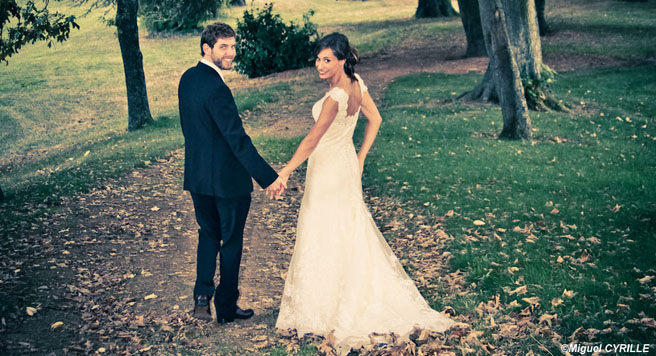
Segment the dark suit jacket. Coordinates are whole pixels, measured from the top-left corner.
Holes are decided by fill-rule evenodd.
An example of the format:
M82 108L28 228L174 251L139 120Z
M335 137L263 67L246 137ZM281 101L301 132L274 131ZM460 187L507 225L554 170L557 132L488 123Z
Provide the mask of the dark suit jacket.
M229 198L250 195L253 189L251 177L264 189L277 179L277 173L267 164L254 147L249 136L245 132L231 92L217 72L209 66L200 62L197 66L189 69L182 75L178 88L180 119L185 142L184 189L197 194Z

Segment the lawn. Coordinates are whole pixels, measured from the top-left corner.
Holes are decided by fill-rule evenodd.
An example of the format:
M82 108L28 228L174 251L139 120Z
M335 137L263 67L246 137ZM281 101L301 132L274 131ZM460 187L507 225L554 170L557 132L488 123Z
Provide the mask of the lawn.
M575 113L532 113L535 140L529 143L500 141L495 138L502 128L498 107L452 102L452 91L463 92L481 78L477 75L418 74L398 79L389 89L382 113L386 119L373 155L365 171L365 183L371 194L409 199L432 216L446 216L447 231L455 236L451 269L466 271L474 293L473 300L454 298L446 302L462 313L475 315L474 306L498 296L507 306L506 315L513 315L528 307L536 308L535 315L558 315L558 324L552 328L559 335L570 336L581 326L587 341L650 343L654 336L653 317L656 311L654 300L653 261L656 251L653 239L656 228L656 193L651 188L656 171L656 151L654 121L656 105L647 99L656 95L656 66L589 70L561 74L554 90L556 96L576 106ZM534 340L522 340L526 352L534 348ZM422 101L422 106L408 107L405 103Z

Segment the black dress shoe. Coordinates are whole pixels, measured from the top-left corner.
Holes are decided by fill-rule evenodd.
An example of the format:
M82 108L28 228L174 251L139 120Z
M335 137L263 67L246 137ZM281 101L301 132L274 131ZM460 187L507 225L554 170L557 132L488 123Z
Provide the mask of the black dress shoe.
M198 319L208 321L212 320L212 317L210 307L210 299L212 298L205 295L198 295L195 299L194 309L192 313L193 317Z
M247 319L251 318L254 314L254 312L252 309L248 309L244 310L236 306L236 310L232 314L228 315L217 315L217 322L220 324L225 324L233 321L236 319Z

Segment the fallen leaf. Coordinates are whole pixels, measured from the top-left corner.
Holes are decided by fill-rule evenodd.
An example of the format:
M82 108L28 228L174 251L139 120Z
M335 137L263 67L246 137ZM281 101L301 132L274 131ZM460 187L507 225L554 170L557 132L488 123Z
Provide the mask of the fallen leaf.
M519 287L514 290L509 292L510 295L516 294L519 295L525 294L527 291L527 286L523 286Z
M552 326L552 322L555 322L557 319L557 314L544 314L538 319L538 323L543 324L541 323L546 323L550 326Z
M562 295L563 297L567 298L571 298L575 296L576 294L576 293L570 290L565 289Z
M485 222L481 220L475 220L474 219L473 224L477 226L481 226L485 225Z
M63 326L64 324L63 322L59 321L58 321L54 323L50 326L52 330L58 329L59 328Z
M539 297L537 296L533 296L535 297L526 298L522 298L522 300L532 305L539 305Z
M153 294L150 294L144 297L145 300L149 300L152 299L157 298L157 295Z
M26 307L26 313L30 316L32 316L36 314L37 313L37 309L32 307Z

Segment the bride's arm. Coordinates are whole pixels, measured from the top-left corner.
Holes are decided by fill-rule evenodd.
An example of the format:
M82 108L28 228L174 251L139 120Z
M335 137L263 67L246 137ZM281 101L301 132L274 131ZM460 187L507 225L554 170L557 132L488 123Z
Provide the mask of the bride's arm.
M360 166L360 170L362 174L365 159L376 137L382 122L382 118L373 100L368 91L364 91L361 106L361 110L367 119L367 123L365 129L363 141L360 149L357 155Z
M317 146L320 140L336 117L338 110L338 103L330 97L327 97L324 102L319 117L307 135L299 145L295 153L287 164L279 173L285 184L290 174L307 159Z

